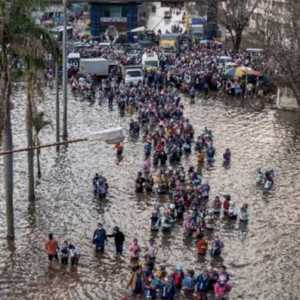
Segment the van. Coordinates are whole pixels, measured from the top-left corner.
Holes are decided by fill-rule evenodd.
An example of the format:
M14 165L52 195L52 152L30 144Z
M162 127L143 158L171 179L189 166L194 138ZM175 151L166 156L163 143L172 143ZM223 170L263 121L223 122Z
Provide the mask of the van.
M233 62L232 57L230 56L218 56L217 59L219 63L224 64Z
M151 53L147 53L147 52L143 54L142 59L142 65L143 69L147 71L151 70L155 70L159 68L159 61L158 56L155 52Z
M78 52L72 52L68 54L67 60L68 60L67 64L67 68L70 69L72 67L76 68L74 69L79 69L80 59L80 53Z
M246 51L250 56L261 56L263 54L264 50L260 48L247 48Z

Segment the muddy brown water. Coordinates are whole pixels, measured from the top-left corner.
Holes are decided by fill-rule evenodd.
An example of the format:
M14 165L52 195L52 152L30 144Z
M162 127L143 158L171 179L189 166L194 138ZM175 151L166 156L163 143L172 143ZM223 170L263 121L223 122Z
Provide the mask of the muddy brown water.
M14 245L8 245L6 240L5 205L3 194L3 177L0 181L0 299L57 299L61 300L76 299L120 299L125 293L128 280L128 242L136 236L144 248L151 235L149 228L149 218L157 197L137 197L134 191L134 182L137 170L142 167L143 143L126 142L124 159L120 165L116 164L111 145L95 142L72 145L58 157L54 149L42 150L42 165L43 177L37 188L37 201L30 206L26 198L26 154L15 154L15 199L16 241ZM247 228L241 228L221 222L216 226L225 243L224 260L229 272L233 274L233 290L230 299L266 299L300 299L299 246L300 237L299 224L300 178L300 118L295 114L266 109L259 112L218 100L199 100L193 107L185 102L185 111L199 134L205 125L213 130L217 152L215 168L203 174L211 186L211 198L218 194L229 193L237 204L250 203L250 221ZM121 119L117 111L108 112L107 106L90 105L70 98L70 137L81 137L112 126L128 124L129 117ZM192 267L199 271L211 262L197 262L193 243L184 240L181 226L176 226L170 235L164 236L160 233L155 237L159 247L158 262L166 265L170 270L178 263L185 267ZM57 266L53 269L48 269L47 257L42 244L51 230L60 242L66 239L80 245L82 255L77 273ZM98 221L104 223L109 233L116 224L126 233L125 259L117 260L114 255L114 245L112 239L107 245L105 255L96 256L90 238ZM16 97L16 106L13 112L14 143L17 148L25 144L23 92L19 91ZM255 185L255 170L259 167L273 167L276 172L275 186L271 193L264 195ZM93 198L91 180L95 172L102 172L108 179L110 186L110 194L106 202L101 203ZM222 153L227 146L232 150L232 166L226 171L222 166ZM50 91L44 107L48 115L54 119L54 91ZM55 141L55 129L50 127L43 131L43 143ZM1 161L0 171L3 175L3 165Z

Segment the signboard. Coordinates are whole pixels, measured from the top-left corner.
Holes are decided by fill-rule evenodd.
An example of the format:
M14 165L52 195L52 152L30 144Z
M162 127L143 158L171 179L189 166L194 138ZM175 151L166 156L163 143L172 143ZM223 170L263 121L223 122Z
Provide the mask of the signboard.
M127 17L101 17L100 20L100 22L105 23L127 23Z

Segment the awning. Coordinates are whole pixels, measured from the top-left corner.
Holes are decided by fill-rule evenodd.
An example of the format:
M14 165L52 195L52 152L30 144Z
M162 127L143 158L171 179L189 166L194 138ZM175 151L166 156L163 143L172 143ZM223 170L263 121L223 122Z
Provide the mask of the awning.
M147 29L143 26L139 27L138 27L131 30L130 32L143 32Z

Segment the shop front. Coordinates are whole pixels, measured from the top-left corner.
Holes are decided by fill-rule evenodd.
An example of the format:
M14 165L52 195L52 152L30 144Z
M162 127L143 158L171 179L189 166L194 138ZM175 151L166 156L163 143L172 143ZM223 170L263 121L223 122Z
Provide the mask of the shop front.
M138 7L141 1L115 1L112 3L107 3L100 1L96 2L92 2L90 7L91 21L91 32L92 36L98 36L105 32L109 28L114 28L120 32L127 32L137 27L138 27Z

